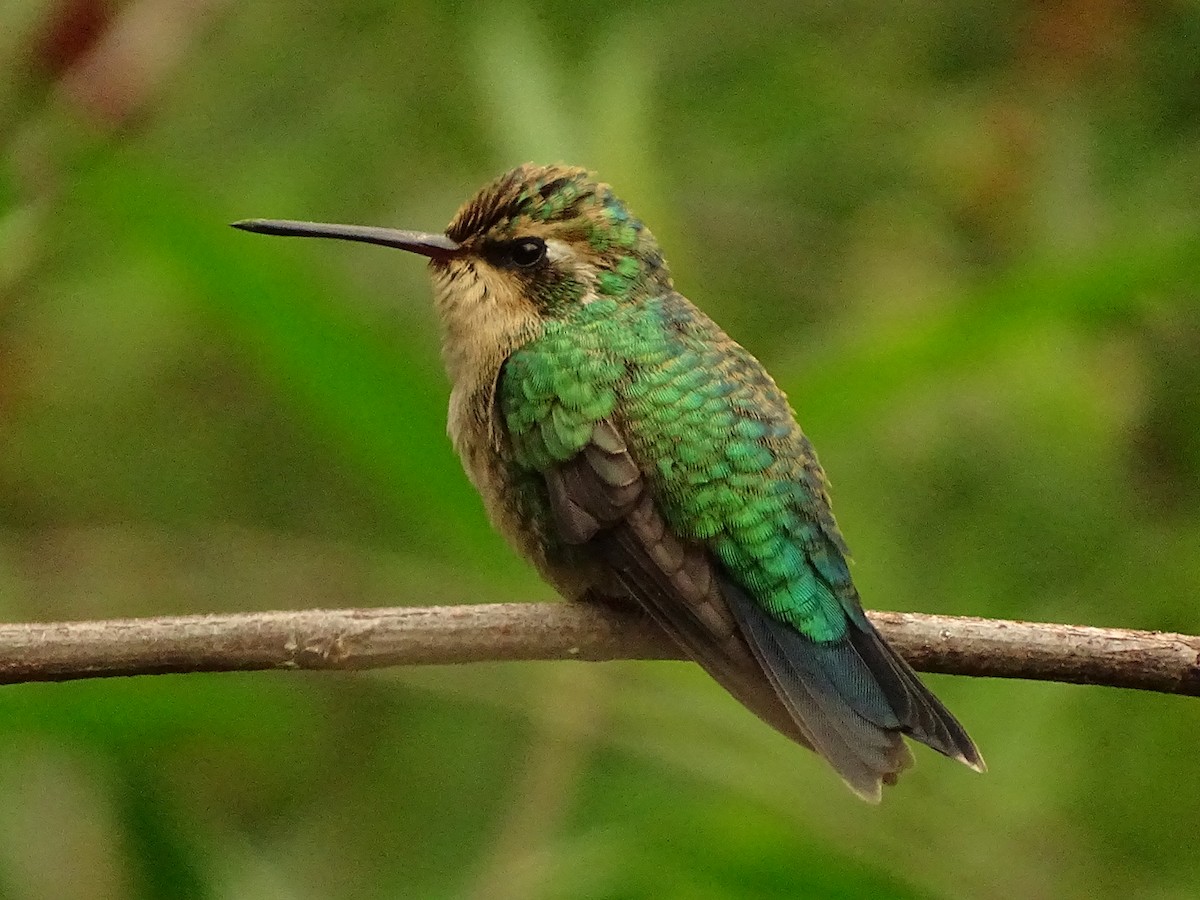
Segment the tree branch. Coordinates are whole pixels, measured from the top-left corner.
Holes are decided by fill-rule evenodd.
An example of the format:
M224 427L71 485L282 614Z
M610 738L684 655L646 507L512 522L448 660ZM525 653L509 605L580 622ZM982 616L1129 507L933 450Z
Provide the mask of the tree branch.
M543 603L292 611L73 622L0 625L0 684L149 674L286 669L355 670L400 665L532 660L680 659L678 647L646 620L617 611L583 604ZM1200 696L1200 637L1167 633L905 613L875 612L869 614L889 642L920 671L1104 685Z

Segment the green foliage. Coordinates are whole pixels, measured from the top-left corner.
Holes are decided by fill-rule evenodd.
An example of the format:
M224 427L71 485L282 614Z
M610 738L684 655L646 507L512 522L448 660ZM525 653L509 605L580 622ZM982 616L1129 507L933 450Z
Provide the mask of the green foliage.
M792 398L832 477L838 518L858 560L854 574L868 606L1196 631L1200 575L1200 258L1197 12L1194 4L1022 6L924 0L893 16L862 2L732 12L720 3L515 5L302 1L180 10L98 4L14 3L0 11L0 340L0 610L13 621L311 605L450 602L548 596L491 532L444 436L445 384L425 276L416 260L375 248L266 241L225 228L238 217L282 216L436 229L484 181L520 161L561 161L595 167L658 237L680 288L766 363ZM1194 897L1200 877L1196 702L1092 688L938 679L935 687L975 735L992 769L980 778L928 753L878 810L857 803L819 761L772 734L687 665L486 666L367 676L228 675L3 688L0 704L0 896L16 898L305 898ZM125 40L87 44L113 26Z

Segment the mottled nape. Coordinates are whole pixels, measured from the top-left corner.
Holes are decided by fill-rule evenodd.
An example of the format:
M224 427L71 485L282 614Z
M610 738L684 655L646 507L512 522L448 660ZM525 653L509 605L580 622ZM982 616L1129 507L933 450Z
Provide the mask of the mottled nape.
M825 757L854 791L871 801L912 762L905 734L980 771L983 759L964 729L881 637L864 614L847 563L848 552L832 514L825 476L783 393L758 361L674 289L656 240L611 191L579 168L526 165L499 178L465 204L443 235L291 222L242 223L252 231L360 240L400 247L429 257L451 388L449 434L496 527L568 599L632 605L643 610L736 698L785 735Z

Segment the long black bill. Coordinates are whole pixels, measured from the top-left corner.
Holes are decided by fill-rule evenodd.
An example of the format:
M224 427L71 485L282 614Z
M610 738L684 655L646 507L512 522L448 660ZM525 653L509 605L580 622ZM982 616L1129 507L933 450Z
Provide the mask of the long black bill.
M460 251L460 244L441 234L406 231L380 227L319 223L284 220L250 219L231 223L232 227L255 233L284 236L325 238L361 242L403 249L437 260L450 258Z

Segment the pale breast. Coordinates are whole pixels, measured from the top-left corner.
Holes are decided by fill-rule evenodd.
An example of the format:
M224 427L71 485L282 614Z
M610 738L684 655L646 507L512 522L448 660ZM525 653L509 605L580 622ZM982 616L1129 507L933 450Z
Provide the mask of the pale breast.
M578 599L603 580L593 566L580 557L575 548L563 546L552 532L545 482L541 474L523 471L516 466L507 436L497 417L492 390L461 391L456 388L451 395L448 416L448 433L467 475L481 496L489 520L517 553L535 566L543 578L567 599Z
M495 403L496 385L507 357L540 334L542 324L534 307L516 290L512 280L481 261L468 260L432 267L436 304L443 331L443 358L453 386L448 413L448 434L467 474L481 496L489 520L519 554L534 564L544 578L569 599L580 596L594 580L582 573L588 566L577 559L575 549L564 547L551 532L545 483L542 474L524 471L517 466Z

